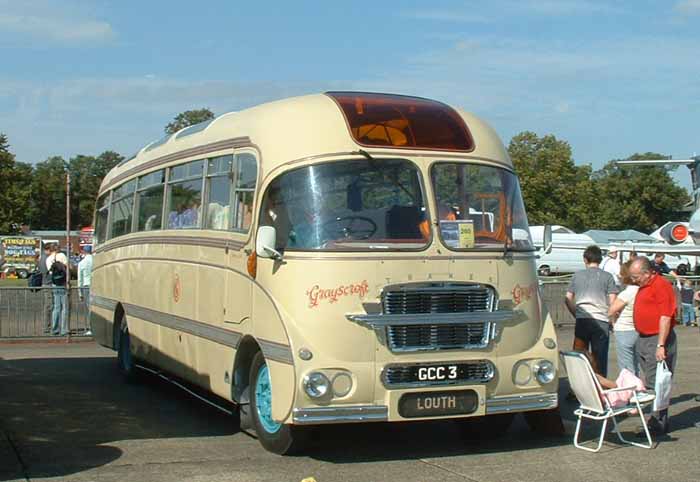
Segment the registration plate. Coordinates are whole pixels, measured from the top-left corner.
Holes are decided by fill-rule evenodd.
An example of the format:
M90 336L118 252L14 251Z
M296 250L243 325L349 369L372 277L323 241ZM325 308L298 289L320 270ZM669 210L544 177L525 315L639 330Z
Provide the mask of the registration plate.
M479 397L476 391L472 390L464 390L456 391L453 390L449 391L440 391L413 393L406 393L399 399L398 410L400 415L405 418L428 417L458 415L472 414L476 411L479 405Z

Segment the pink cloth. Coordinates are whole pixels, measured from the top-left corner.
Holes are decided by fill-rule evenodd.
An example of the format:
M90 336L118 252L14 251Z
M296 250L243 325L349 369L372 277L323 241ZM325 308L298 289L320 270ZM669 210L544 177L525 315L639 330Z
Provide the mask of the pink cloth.
M627 369L623 369L616 380L616 384L618 388L627 387L633 387L638 391L644 391L645 387L642 381L630 371ZM625 390L609 393L605 393L605 395L610 404L614 407L618 407L627 405L634 394L634 390Z

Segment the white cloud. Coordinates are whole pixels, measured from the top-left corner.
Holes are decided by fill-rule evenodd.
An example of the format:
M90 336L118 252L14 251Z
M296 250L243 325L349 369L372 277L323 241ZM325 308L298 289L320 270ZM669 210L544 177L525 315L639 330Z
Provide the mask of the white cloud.
M472 14L454 10L440 10L432 9L430 10L414 10L401 13L402 17L419 20L438 21L442 21L462 23L484 23L489 22L489 17L482 15Z
M21 43L23 39L30 39L68 44L83 44L108 41L115 37L115 33L110 23L105 21L87 17L78 7L68 2L57 4L47 0L33 1L0 1L0 41Z
M700 15L700 0L683 0L676 3L674 7L674 11L687 15Z

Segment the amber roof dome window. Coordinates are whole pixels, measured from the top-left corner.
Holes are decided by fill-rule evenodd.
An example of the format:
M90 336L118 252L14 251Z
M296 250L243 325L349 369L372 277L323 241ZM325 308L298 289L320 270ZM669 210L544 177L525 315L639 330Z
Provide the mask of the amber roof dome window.
M347 92L327 92L326 94L335 100L343 112L355 141L364 146L459 151L473 151L474 143L468 129L461 116L449 106L433 100L415 97L386 94Z

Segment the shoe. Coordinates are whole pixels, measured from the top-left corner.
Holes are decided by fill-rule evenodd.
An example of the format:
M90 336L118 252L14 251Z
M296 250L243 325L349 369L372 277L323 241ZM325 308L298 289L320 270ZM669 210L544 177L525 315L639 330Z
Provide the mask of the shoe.
M669 422L667 418L663 424L656 418L652 416L647 422L648 429L652 435L662 435L666 434L670 431L669 428Z
M92 334L91 330L87 330L89 331L84 332L84 335L87 336L92 336Z
M569 392L565 397L567 401L577 401L577 398L574 392L573 391L569 391Z
M700 428L700 422L695 422L694 425L696 428Z
M698 402L700 402L700 395L696 395L695 397L695 401Z

